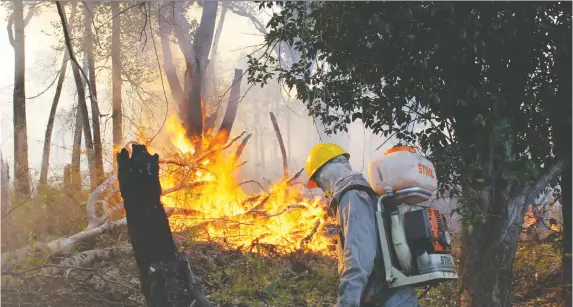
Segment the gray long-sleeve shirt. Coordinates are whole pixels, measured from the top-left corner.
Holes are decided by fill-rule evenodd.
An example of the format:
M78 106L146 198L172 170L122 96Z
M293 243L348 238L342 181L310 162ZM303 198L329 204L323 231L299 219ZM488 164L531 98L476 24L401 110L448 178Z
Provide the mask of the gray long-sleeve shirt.
M337 218L340 224L344 238L344 245L339 262L339 270L340 280L337 303L337 307L359 307L362 300L376 289L381 289L380 285L373 284L370 289L366 289L369 279L373 277L375 261L378 251L379 242L375 219L375 210L376 198L361 190L349 190L342 195L337 212ZM384 304L378 303L377 306L392 307L414 307L419 305L413 287L406 287L397 290ZM339 180L334 187L335 195L350 184L368 184L362 175L354 172ZM384 281L372 281L377 284Z

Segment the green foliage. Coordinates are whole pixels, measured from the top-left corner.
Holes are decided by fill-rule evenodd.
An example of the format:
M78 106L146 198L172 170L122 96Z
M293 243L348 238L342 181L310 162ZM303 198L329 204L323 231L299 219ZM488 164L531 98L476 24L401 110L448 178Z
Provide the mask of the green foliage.
M336 272L336 262L332 259L324 259L309 257L309 260L298 259L292 256L271 258L252 253L242 255L238 252L223 252L216 250L205 250L205 246L197 245L193 253L190 253L192 263L201 269L198 273L200 279L205 282L207 292L212 300L224 306L330 306L335 302L338 278ZM206 255L197 255L198 251Z
M552 161L554 137L551 126L559 118L570 118L570 114L561 112L563 105L571 104L571 87L557 84L571 72L560 68L571 66L571 6L564 2L316 2L286 2L277 4L280 10L268 22L269 34L265 37L268 46L284 41L293 51L303 54L291 67L270 66L250 58L249 82L265 84L270 76L276 76L290 88L296 89L297 97L306 103L310 115L317 116L333 131L346 131L347 124L357 119L376 132L416 146L435 162L442 192L458 193L467 186L480 190L498 186L506 199L518 192L518 188L536 179L542 169Z
M530 245L523 245L519 247L515 257L513 273L514 273L514 279L513 286L517 304L528 306L555 306L560 305L555 290L560 281L561 265L561 249L550 243Z

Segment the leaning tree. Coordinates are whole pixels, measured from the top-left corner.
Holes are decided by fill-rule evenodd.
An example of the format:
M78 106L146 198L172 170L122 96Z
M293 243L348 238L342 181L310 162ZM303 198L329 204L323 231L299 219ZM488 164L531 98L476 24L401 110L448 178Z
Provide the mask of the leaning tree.
M512 265L526 206L547 186L555 183L564 168L571 169L571 4L563 2L456 2L430 2L418 3L392 2L286 2L279 5L267 26L271 28L265 42L270 46L281 41L302 54L300 61L287 68L265 64L251 56L248 81L263 84L275 73L306 103L310 115L317 116L334 131L344 131L349 123L358 118L376 133L395 137L416 147L434 161L439 177L441 194L460 195L463 226L461 270L463 306L511 306ZM264 61L279 64L269 53ZM412 129L414 123L423 123L424 129ZM570 197L563 205L570 213ZM261 7L274 5L264 2Z

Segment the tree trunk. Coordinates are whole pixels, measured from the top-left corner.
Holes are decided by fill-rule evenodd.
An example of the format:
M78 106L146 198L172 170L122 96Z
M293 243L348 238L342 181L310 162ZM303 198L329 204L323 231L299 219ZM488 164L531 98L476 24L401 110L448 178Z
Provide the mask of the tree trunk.
M460 300L460 307L496 306L512 306L512 291L511 287L514 259L527 205L531 203L537 195L557 177L563 168L564 161L562 160L547 169L545 174L538 179L534 184L524 187L519 194L508 199L502 196L503 186L491 187L492 192L488 190L481 190L481 195L485 195L477 205L480 210L498 218L489 217L485 223L473 222L471 234L467 226L462 229L461 249L463 253L461 259L460 269L462 294ZM468 199L475 199L475 195L463 195Z
M282 159L283 163L283 176L284 180L288 180L288 159L282 136L280 132L279 126L275 116L273 112L269 112L270 118L278 141Z
M291 121L292 117L291 110L289 109L286 110L287 116L286 115L287 127L287 143L288 159L287 161L289 165L292 165L293 161L292 162L291 146L292 148L291 137Z
M121 93L122 89L122 84L121 73L122 67L120 50L121 44L120 35L121 31L120 6L119 2L111 2L112 16L116 16L112 20L112 92L112 106L113 136L113 147L115 152L123 146L122 121L122 97Z
M232 83L231 89L227 106L221 123L220 128L218 133L222 133L223 137L222 139L223 143L226 143L232 130L233 125L235 120L238 108L239 101L241 97L241 86L243 71L240 69L235 69L234 76Z
M558 73L558 93L552 104L551 117L552 130L555 141L555 155L569 161L562 174L560 183L561 191L561 197L560 201L561 205L563 225L562 252L562 284L561 295L565 306L572 306L572 249L572 223L571 219L572 213L572 169L572 148L571 144L572 136L571 110L572 106L572 76L571 72L572 58L570 46L571 42L570 37L569 40L565 40L562 48L557 49L558 52L555 58L555 65L559 68Z
M216 81L216 69L215 65L218 54L218 48L219 42L222 32L227 11L228 11L228 2L222 0L221 5L221 11L215 32L215 35L213 41L213 45L211 49L211 53L206 75L203 85L204 87L204 92L210 96L217 97L216 88L215 89Z
M82 132L82 119L80 107L78 102L76 109L75 124L74 131L73 148L70 169L71 183L75 190L81 190L81 154Z
M1 204L0 209L2 217L6 215L12 207L10 193L10 179L9 166L7 161L5 161L0 151L0 198Z
M71 166L70 164L66 164L64 167L63 172L63 183L64 189L70 190L69 189L75 190L75 189L72 185Z
M572 262L572 224L571 217L573 213L572 210L572 198L573 188L571 161L565 168L561 178L561 200L563 223L563 227L562 232L563 236L562 241L562 288L561 293L564 304L563 306L573 306L572 295L573 288L572 285L572 269L573 271Z
M49 165L49 161L51 146L51 140L57 107L58 105L66 74L69 55L66 48L66 50L64 50L64 54L58 78L56 89L53 100L46 129L43 150L41 169L39 183L44 186L47 182L48 171ZM73 22L76 11L77 4L73 2L71 11L70 20Z
M499 219L484 225L477 223L473 225L473 231L470 236L466 227L462 232L462 243L461 248L464 252L461 257L460 271L463 290L460 307L479 306L511 306L511 290L512 268L515 253L520 232L520 227L504 227L503 220ZM509 242L500 242L499 238L503 232L509 232ZM507 203L503 198L496 201L496 206L503 206ZM514 200L509 206L519 206Z
M23 12L24 10L23 1L18 0L13 1L14 7L14 36L12 41L15 57L14 70L13 113L14 139L14 157L15 189L17 198L24 198L30 195L30 182L28 160L27 128L26 119L25 77L25 32L24 34L25 25ZM9 25L10 30L12 25Z
M144 145L133 145L133 152L131 159L125 148L118 156L118 179L126 213L127 227L136 262L140 273L141 291L145 298L148 306L158 307L163 306L187 306L206 307L211 305L204 295L183 253L178 251L173 240L166 214L160 201L161 188L158 176L158 155L150 156Z
M78 108L80 113L81 119L82 129L84 137L86 152L88 160L88 167L90 172L90 176L91 188L94 189L97 187L97 176L95 170L95 162L93 148L93 144L90 125L89 118L85 94L85 84L80 72L80 68L72 62L72 70L74 77L78 94ZM86 66L85 60L83 65Z
M202 102L202 84L208 64L208 58L212 43L218 5L218 1L205 1L199 26L196 31L193 43L193 55L190 64L187 59L187 68L185 74L185 95L186 97L185 104L180 107L180 113L189 138L196 140L196 146L200 144L200 140L203 134L203 122L204 116Z
M183 94L183 89L177 75L177 71L175 66L173 62L169 38L169 31L163 27L169 27L169 21L166 21L163 15L159 14L162 25L159 31L164 64L163 68L165 72L166 78L170 87L173 98L178 105L183 105L185 98ZM180 45L183 42L179 42Z
M90 94L91 110L92 114L93 144L95 178L92 180L97 186L104 180L103 163L103 155L102 150L100 122L100 115L97 97L95 69L93 46L93 42L92 23L94 11L93 8L93 2L87 1L84 6L85 18L84 17L85 37L85 56L87 57L89 76L89 84L90 90L87 92Z
M202 15L200 23L193 40L193 46L191 46L191 39L187 30L190 27L183 13L183 7L179 4L173 3L173 21L176 25L173 29L181 50L185 58L186 66L184 77L183 88L180 83L172 59L168 36L169 31L161 30L161 43L164 59L164 67L167 79L171 89L173 97L178 104L180 109L180 117L186 130L188 137L195 140L196 149L201 144L200 140L203 134L203 123L204 118L201 93L203 77L208 66L208 57L212 42L218 3L217 1L204 2ZM164 14L160 13L159 18L163 24L169 24Z
M72 70L78 93L78 108L81 113L82 124L86 141L86 146L88 159L88 163L90 168L90 178L93 190L97 187L94 169L95 164L94 162L93 145L89 122L89 117L86 102L84 88L82 81L82 76L80 73L80 68L73 51L73 46L72 46L64 11L61 3L57 1L56 4L61 23L66 45L72 64Z
M9 166L8 162L4 160L2 153L0 151L0 213L2 218L1 222L2 230L2 239L9 238L13 235L13 221L12 216L8 215L12 207L11 195L10 190L10 177Z
M257 152L253 154L257 157L258 171L262 172L266 169L264 152L265 148L264 143L264 131L261 127L261 123L259 119L261 114L261 107L259 102L257 100L255 107L253 119L253 126L255 130L255 139L254 137L255 142L254 147Z

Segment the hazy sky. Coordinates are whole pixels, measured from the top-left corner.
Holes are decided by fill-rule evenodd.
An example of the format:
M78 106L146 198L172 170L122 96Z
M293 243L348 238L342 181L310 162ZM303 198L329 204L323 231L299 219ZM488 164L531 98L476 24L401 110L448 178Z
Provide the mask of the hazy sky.
M61 64L62 53L57 53L51 48L58 43L49 35L62 29L52 27L51 22L60 23L55 7L48 9L43 9L42 13L33 17L25 30L26 38L26 97L36 96L42 92L52 83ZM0 5L0 58L2 70L0 72L0 99L1 107L0 144L3 156L10 163L11 169L13 162L13 125L12 96L13 92L14 52L7 39L6 22L8 12ZM61 175L60 169L64 164L69 163L73 137L70 128L72 122L69 117L71 108L74 104L75 85L69 68L58 108L58 114L52 139L51 162L51 174ZM253 46L263 42L263 38L246 18L235 15L229 12L226 16L225 23L219 44L219 59L231 63L235 63L244 52L254 50ZM35 178L40 167L44 135L55 88L55 85L37 97L26 101L29 161L32 174ZM351 162L357 170L365 170L365 164L374 154L373 150L382 142L380 138L371 136L369 132L365 132L360 123L354 123L348 132L355 137L349 138L348 149L352 155ZM290 142L297 148L292 148L293 155L300 155L304 162L304 157L310 148L318 139L316 131L299 131L301 138L306 138L306 142ZM102 106L102 113L106 113L111 102L111 94L105 81L98 85L98 98ZM106 141L111 141L111 121L104 131ZM310 118L299 116L292 116L293 120L313 123ZM217 73L227 73L231 81L233 66L226 71ZM199 10L191 14L199 17ZM279 119L281 126L284 126L284 119ZM390 147L392 143L388 142L384 148ZM249 87L244 85L243 90ZM304 112L299 113L305 116Z

